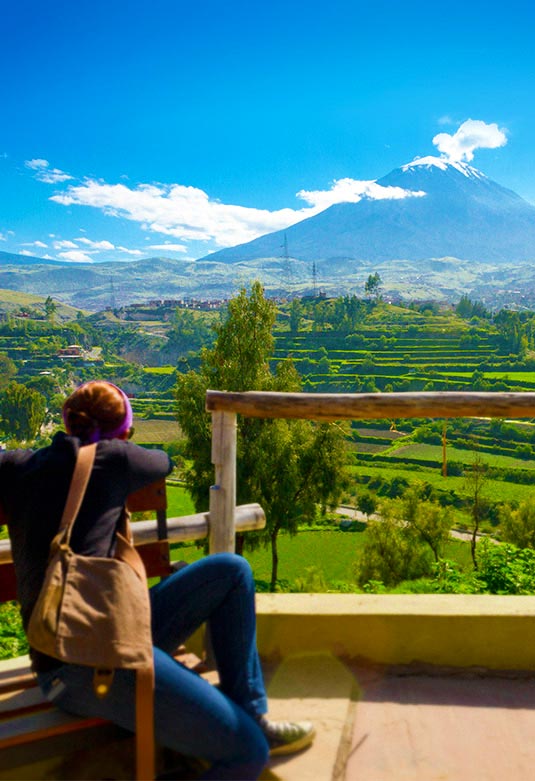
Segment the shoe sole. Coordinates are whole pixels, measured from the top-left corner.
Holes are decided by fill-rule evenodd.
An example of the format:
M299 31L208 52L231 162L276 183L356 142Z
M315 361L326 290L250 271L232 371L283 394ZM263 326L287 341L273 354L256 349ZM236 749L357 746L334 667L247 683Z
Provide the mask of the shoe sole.
M280 744L269 751L270 756L276 756L292 754L309 746L313 741L317 732L314 729L299 739L287 744Z

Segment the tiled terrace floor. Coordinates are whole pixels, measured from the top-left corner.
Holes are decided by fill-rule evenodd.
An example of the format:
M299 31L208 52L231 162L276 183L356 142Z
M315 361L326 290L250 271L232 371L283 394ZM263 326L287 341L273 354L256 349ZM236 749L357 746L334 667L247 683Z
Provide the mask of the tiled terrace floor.
M362 671L355 671L363 692L356 708L352 743L346 763L346 781L533 781L535 777L535 678L464 677L454 676L393 676Z
M312 718L319 729L314 746L298 755L275 762L262 778L283 781L413 781L533 781L535 777L535 677L465 674L411 674L375 669L343 666L337 660L308 662L305 657L286 668L277 684L276 675L269 687L276 716L288 718Z

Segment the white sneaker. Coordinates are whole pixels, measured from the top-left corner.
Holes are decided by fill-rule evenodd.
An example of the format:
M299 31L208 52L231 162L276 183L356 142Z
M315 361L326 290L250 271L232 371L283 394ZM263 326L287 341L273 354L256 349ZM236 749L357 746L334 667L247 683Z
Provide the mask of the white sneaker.
M314 739L316 733L314 727L311 722L306 721L300 722L276 721L272 721L263 716L259 720L259 724L268 742L270 749L270 755L281 755L294 753L310 745Z

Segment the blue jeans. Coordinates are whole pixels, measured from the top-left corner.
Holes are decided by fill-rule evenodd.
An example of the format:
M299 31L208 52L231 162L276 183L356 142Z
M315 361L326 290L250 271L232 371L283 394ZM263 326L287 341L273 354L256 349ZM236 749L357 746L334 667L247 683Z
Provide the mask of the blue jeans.
M267 710L266 694L256 646L256 622L252 573L246 560L234 554L214 554L187 566L151 588L155 676L155 742L184 754L208 760L212 766L201 778L232 781L257 779L268 758L268 744L255 719ZM84 666L64 665L57 669L37 676L45 695L61 708L75 714L105 718L131 731L135 731L135 673L131 670L116 670L110 692L104 699L97 698L93 691L93 669ZM172 658L171 654L205 621L209 624L214 654L220 678L220 687L216 688Z

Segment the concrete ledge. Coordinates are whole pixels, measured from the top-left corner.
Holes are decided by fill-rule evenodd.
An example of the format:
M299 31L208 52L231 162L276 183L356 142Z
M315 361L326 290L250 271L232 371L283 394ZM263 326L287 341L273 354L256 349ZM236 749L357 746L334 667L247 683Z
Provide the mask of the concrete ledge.
M403 664L420 663L460 668L481 667L493 670L535 670L535 596L445 595L362 595L340 594L257 594L258 644L261 655L266 658L285 658L290 655L306 652L327 652L343 658L358 659L380 664Z

